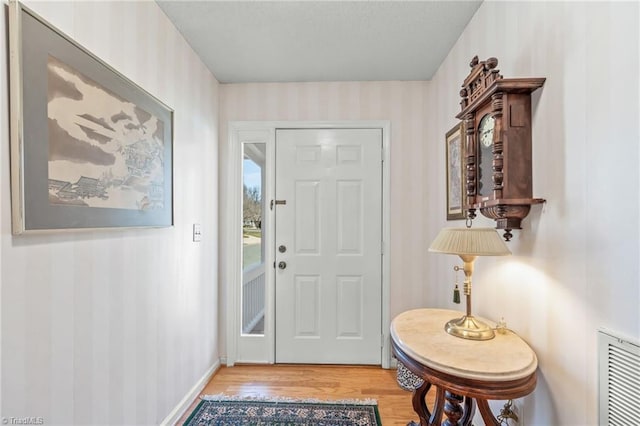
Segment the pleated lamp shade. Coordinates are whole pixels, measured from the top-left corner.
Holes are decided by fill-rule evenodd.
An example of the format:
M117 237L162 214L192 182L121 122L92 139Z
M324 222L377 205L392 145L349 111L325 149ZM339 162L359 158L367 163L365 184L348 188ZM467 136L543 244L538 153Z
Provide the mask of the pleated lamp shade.
M503 240L494 228L443 228L432 243L429 249L430 252L475 256L499 256L512 254Z

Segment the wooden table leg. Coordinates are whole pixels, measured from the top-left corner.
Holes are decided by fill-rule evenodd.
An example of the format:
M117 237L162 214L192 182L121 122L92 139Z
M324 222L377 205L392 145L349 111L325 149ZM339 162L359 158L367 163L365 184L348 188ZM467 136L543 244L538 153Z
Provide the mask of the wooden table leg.
M464 414L461 420L461 426L471 426L476 406L475 401L472 397L465 396L464 401Z
M446 401L444 405L444 412L447 418L442 424L442 426L459 426L459 421L463 415L463 410L460 404L464 400L463 396L446 391L445 396Z
M440 387L436 387L436 393L433 411L428 426L436 426L441 424L444 412L445 398L445 392L444 388Z
M484 421L486 426L500 426L501 424L495 417L492 412L486 399L477 399L478 408Z
M419 416L420 425L425 426L429 426L429 418L432 416L426 404L426 395L431 387L431 383L425 380L423 384L418 388L413 391L413 395L412 402L414 410ZM409 425L415 424L413 421Z

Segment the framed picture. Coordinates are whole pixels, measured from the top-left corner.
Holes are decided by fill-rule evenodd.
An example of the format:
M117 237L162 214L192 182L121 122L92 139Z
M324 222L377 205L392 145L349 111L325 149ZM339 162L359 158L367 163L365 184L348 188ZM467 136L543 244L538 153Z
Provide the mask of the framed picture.
M447 220L457 220L466 218L463 208L464 193L463 164L463 128L461 122L446 133L446 171L447 193Z
M10 65L12 222L14 234L36 231L132 227L160 227L173 225L172 151L173 135L173 111L18 2L10 1Z

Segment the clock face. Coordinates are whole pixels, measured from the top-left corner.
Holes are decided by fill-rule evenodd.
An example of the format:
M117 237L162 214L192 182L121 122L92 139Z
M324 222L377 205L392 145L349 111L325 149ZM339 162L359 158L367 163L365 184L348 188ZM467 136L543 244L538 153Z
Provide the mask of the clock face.
M486 114L481 119L478 126L478 134L477 169L478 173L477 190L478 195L488 196L492 194L493 186L492 174L493 146L493 139L495 123L495 119L490 114Z
M483 146L487 147L491 147L493 144L493 137L495 124L495 120L490 114L486 114L481 120L479 124L478 130L478 134L480 142Z

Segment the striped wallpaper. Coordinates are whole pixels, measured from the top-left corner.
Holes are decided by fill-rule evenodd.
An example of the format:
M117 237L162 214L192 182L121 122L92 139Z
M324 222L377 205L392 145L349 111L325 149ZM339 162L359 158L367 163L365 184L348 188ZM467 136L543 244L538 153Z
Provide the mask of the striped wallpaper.
M10 208L7 70L5 60L0 66L0 98L2 143L0 151L1 193L0 206L1 232L1 415L7 417L41 416L45 424L159 424L218 359L217 334L217 193L218 83L154 2L26 2L28 6L174 110L174 228L77 232L12 237L11 233ZM4 1L0 23L0 44L6 59L7 7ZM202 224L203 241L193 244L191 235L193 222Z

